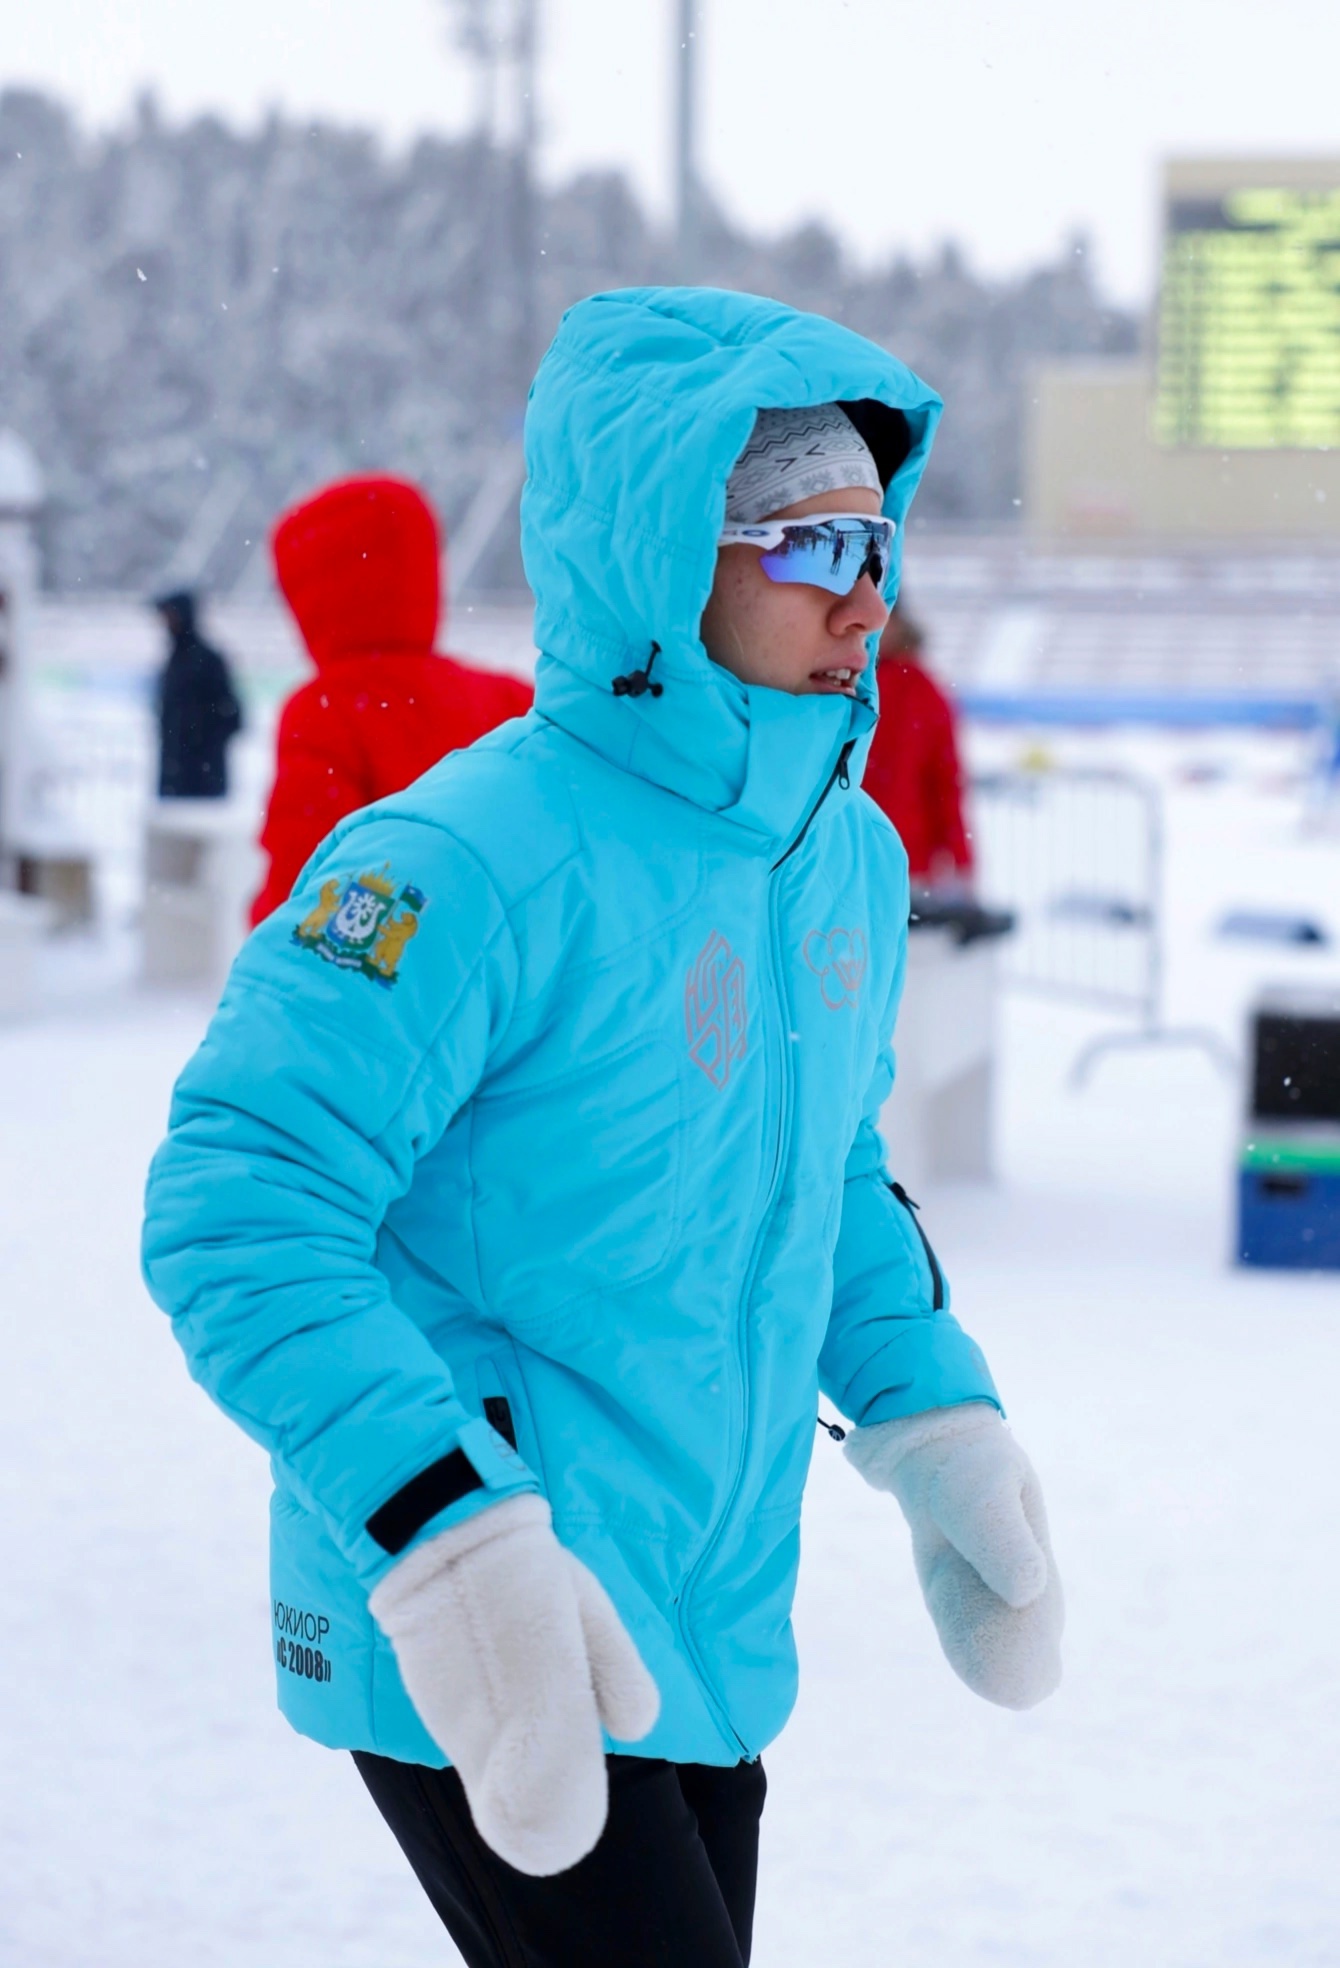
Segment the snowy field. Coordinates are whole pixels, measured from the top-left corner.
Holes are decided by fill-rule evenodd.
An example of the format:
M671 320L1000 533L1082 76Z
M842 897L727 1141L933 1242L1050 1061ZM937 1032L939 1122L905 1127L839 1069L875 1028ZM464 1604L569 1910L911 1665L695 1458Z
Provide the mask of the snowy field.
M1005 1016L999 1185L923 1198L964 1321L986 1346L1018 1431L1043 1475L1070 1600L1066 1684L1053 1702L1022 1718L978 1703L945 1668L919 1601L897 1506L865 1489L826 1440L817 1442L798 1614L803 1698L771 1755L757 1947L758 1968L1002 1968L1333 1968L1340 1959L1340 1589L1336 1582L1340 1278L1235 1273L1226 1260L1239 1090L1195 1051L1119 1054L1077 1095L1064 1076L1093 1016L1018 1000ZM0 1290L5 1339L0 1398L3 1720L0 1730L0 1963L19 1968L419 1968L456 1959L346 1761L292 1736L274 1711L268 1637L264 1459L194 1389L137 1276L138 1199L174 1075L202 1031L205 1002L137 992L118 953L53 947L48 1008L39 1022L0 1031ZM1069 741L1070 756L1136 756L1168 784L1173 1018L1211 1020L1237 1047L1243 1003L1262 978L1337 978L1335 953L1229 948L1208 934L1222 906L1301 903L1340 933L1340 841L1304 835L1292 741Z

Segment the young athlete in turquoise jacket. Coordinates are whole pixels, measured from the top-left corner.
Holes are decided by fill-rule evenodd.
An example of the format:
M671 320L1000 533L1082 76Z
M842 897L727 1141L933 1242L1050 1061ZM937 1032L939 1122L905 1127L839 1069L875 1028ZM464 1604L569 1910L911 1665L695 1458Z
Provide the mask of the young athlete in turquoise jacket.
M527 419L523 541L540 651L535 710L338 827L239 957L207 1038L180 1080L149 1188L144 1264L197 1378L273 1459L273 1635L283 1711L316 1741L350 1750L469 1962L747 1961L763 1748L787 1720L797 1679L790 1623L801 1503L821 1392L855 1424L847 1453L904 1506L927 1599L953 1665L989 1698L1025 1706L1055 1685L1061 1605L1034 1477L1001 1419L984 1359L950 1314L945 1279L885 1161L875 1122L890 1089L908 910L906 855L858 781L876 711L870 653L896 588L901 528L941 410L936 395L886 352L841 327L752 297L700 289L598 295L569 312L536 378Z

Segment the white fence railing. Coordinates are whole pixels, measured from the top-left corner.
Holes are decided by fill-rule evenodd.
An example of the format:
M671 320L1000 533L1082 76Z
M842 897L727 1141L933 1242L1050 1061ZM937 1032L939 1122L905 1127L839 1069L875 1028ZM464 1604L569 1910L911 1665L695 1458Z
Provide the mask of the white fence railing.
M1158 1009L1162 960L1160 799L1156 788L1118 771L1003 772L979 777L973 784L974 829L983 897L1016 913L1016 931L1002 950L1004 976L1015 986L1153 1019Z
M972 793L980 888L985 901L1013 911L1017 928L1002 948L1001 975L1007 986L1128 1015L1134 1027L1102 1034L1080 1052L1073 1074L1081 1081L1102 1052L1134 1044L1192 1044L1231 1067L1234 1063L1217 1034L1202 1028L1170 1028L1163 1023L1164 967L1162 796L1156 786L1133 775L1111 769L992 772L974 779Z

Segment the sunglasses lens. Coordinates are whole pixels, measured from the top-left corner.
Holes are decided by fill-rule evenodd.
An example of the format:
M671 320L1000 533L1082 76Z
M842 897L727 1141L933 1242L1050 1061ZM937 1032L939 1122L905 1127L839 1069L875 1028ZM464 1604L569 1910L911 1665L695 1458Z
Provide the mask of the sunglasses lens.
M778 547L761 554L760 565L767 576L776 583L812 585L839 596L848 595L867 571L877 587L881 587L888 569L892 528L888 522L874 521L867 525L823 523L808 527L799 522Z

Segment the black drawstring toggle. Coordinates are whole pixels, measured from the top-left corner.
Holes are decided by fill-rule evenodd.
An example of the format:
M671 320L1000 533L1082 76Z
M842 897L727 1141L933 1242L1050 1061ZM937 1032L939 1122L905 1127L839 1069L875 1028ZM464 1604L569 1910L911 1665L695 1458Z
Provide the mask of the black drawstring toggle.
M840 1443L846 1439L847 1430L837 1423L829 1421L821 1413L817 1418L817 1425L827 1433L833 1441Z
M643 668L634 670L626 675L616 676L612 682L612 693L619 697L630 696L635 698L647 693L658 698L663 694L663 684L651 680L651 668L660 650L660 644L653 642L647 662Z

